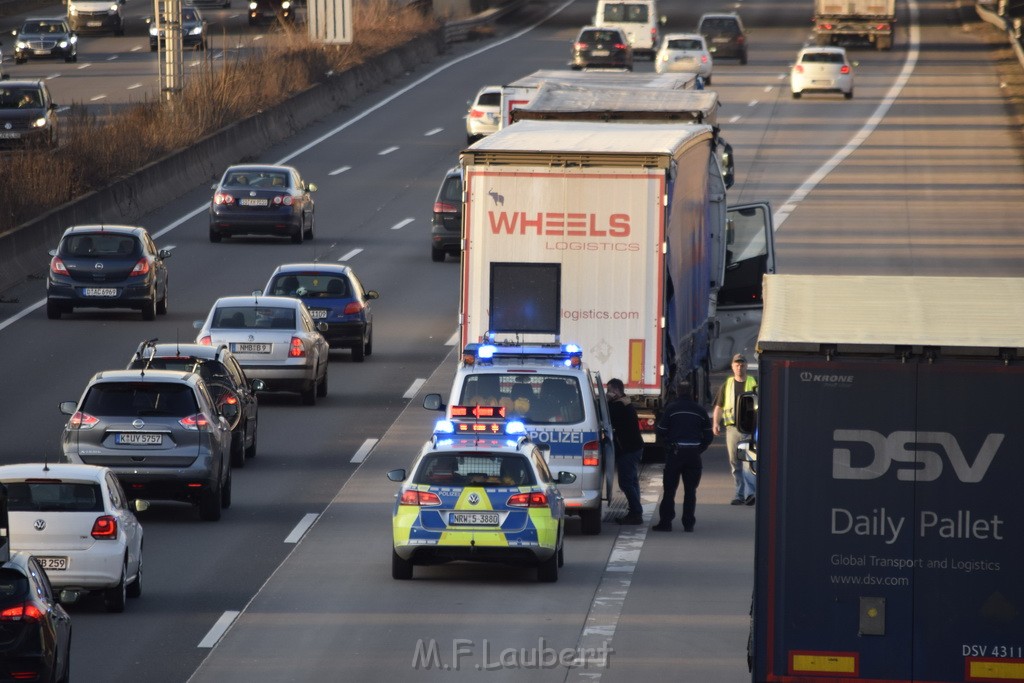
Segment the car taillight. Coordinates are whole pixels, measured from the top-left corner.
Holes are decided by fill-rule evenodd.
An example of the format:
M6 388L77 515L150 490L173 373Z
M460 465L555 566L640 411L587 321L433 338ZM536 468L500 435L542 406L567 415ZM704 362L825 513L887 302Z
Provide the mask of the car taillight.
M802 66L803 65L797 64L794 67L794 71L799 74L803 74L804 70Z
M278 205L291 206L293 202L293 198L289 193L284 195L278 195L274 197L272 201L274 205Z
M50 268L51 272L55 274L67 275L69 274L65 266L62 261L59 257L54 257L51 261Z
M198 343L202 345L211 346L212 344L212 339L210 335L207 335L200 338Z
M357 314L364 309L364 305L361 302L355 301L347 304L346 305L343 311L344 316L345 315Z
M834 25L826 23L818 26L819 30L830 30L834 27L832 26Z
M239 403L238 397L234 393L229 393L224 399L223 403L229 405L235 405Z
M69 428L73 429L86 430L93 428L99 421L97 418L81 411L77 411L69 420Z
M578 42L574 44L574 48L577 50L585 50L589 48L589 44L584 42Z
M12 606L0 611L0 621L27 621L32 622L39 621L43 618L43 614L34 604L28 603Z
M234 203L234 197L230 194L217 192L214 196L214 204L219 205L229 205Z
M623 43L616 43L613 47L617 50L623 50L627 49L627 45Z
M434 203L433 210L434 213L458 213L459 209L459 205L439 201Z
M305 357L306 353L302 340L297 337L292 337L291 340L288 356L292 358Z
M584 444L583 449L583 466L598 466L600 462L600 450L598 441L591 441Z
M701 58L701 62L703 63L707 63L708 59L707 55L703 55L702 53Z
M209 422L203 413L199 413L179 419L179 422L184 428L195 431L204 430L209 427Z
M847 65L843 65L840 70L841 75L842 74L846 74L850 73L850 67Z
M474 108L468 113L469 118L481 118L486 114L482 111Z
M655 430L656 422L654 418L649 416L638 416L637 420L638 426L641 432L650 432Z
M876 26L876 30L887 30L890 28L889 24L885 23L881 23Z
M147 259L141 258L135 265L130 273L130 276L144 275L148 273L150 269L150 265Z
M547 507L548 503L546 494L539 492L532 492L528 493L520 493L510 496L507 502L507 506L518 507Z
M415 489L408 489L403 492L400 501L400 505L421 506L437 506L441 505L441 500L437 495L431 492L420 491Z
M744 36L740 35L742 36L737 36L737 37L736 41L738 45L743 45L745 41L745 40Z
M117 536L117 522L115 517L108 515L104 515L96 519L92 528L91 534L93 538L101 540L116 540Z

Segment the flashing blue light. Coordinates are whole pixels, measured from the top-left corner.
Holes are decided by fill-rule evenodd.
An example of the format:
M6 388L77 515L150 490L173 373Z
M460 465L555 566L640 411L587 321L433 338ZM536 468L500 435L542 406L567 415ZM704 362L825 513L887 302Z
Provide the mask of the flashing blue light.
M450 420L444 419L442 420L438 420L435 425L434 432L436 434L453 434L455 431L454 424Z
M514 440L510 439L505 442L506 447L511 448L518 448L519 444L518 440Z
M570 343L563 346L565 352L571 354L580 353L582 352L581 348L577 345L572 343Z
M450 446L454 445L455 441L454 439L437 439L435 436L435 446Z
M484 360L488 360L492 359L494 355L497 350L496 346L488 344L489 345L481 345L478 349L477 355L479 359Z
M505 429L505 434L526 434L526 430L525 425L522 421L515 420L507 423Z

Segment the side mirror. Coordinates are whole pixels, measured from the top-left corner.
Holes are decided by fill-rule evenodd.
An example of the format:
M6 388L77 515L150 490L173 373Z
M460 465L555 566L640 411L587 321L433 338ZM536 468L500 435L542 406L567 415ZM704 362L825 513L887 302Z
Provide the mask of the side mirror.
M740 395L737 407L737 415L736 426L739 431L744 434L750 435L755 433L757 421L758 401L757 393L748 392Z
M250 382L250 386L253 391L261 391L266 389L266 383L261 379L251 379Z
M401 482L405 480L406 476L406 469L396 469L388 472L387 477L390 481L397 482Z
M211 185L211 189L214 190L218 189L219 184L217 183L215 183Z
M140 499L135 499L137 500L132 501L132 507L135 512L143 512L149 509L150 505L149 501Z
M159 258L164 259L168 258L173 254L172 250L166 249L160 249L157 254Z
M306 188L308 192L316 192L318 188L316 187L318 186L313 183L308 183Z
M735 164L732 146L723 140L723 150L721 158L722 162L722 166L723 180L726 188L731 188L735 181Z
M564 484L566 485L574 483L578 476L574 473L566 471L559 471L556 481L557 484Z
M367 290L364 294L364 299L379 299L379 293L375 290Z
M51 256L56 256L57 254L57 249L52 249L48 251L48 254Z
M77 402L71 401L64 401L59 404L59 409L61 413L69 416L73 415L76 411L77 406Z
M667 16L663 15L659 18L659 24L663 26L667 24Z
M442 401L441 395L436 393L426 394L423 400L422 407L428 410L439 411L443 411L446 407Z

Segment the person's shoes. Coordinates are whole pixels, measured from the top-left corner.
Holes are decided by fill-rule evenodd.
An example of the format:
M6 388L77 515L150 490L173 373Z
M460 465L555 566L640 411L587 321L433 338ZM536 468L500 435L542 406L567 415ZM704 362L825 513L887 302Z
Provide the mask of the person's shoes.
M643 524L643 519L641 515L632 515L628 514L624 516L617 519L618 524L623 525L638 525Z
M750 495L745 499L744 504L747 506L751 506L755 505L755 497L754 495Z
M671 531L671 524L663 523L659 523L651 527L652 530L657 531Z
M746 504L745 500L741 498L736 498L732 500L730 504L735 506L742 505Z
M692 525L684 525L683 530L685 532L693 532L694 530L694 526Z

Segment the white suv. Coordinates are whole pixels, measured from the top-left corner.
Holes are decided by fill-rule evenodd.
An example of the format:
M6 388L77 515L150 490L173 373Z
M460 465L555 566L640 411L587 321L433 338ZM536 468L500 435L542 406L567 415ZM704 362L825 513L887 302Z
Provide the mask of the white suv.
M469 103L469 108L466 118L467 143L471 144L476 140L496 132L500 128L501 116L501 86L485 86L479 90L473 101Z

